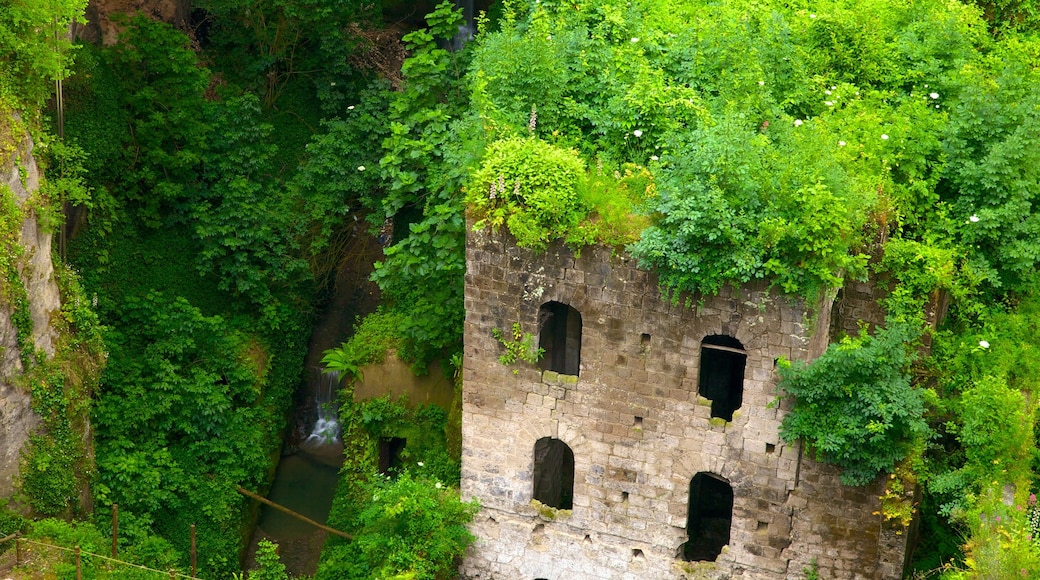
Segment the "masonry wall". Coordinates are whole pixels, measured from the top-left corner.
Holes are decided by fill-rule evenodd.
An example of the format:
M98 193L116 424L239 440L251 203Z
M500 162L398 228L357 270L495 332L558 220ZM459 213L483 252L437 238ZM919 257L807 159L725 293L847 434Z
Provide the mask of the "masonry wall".
M808 361L824 351L830 319L829 300L816 307L815 325L808 324L805 306L761 287L725 291L686 307L661 299L655 277L607 249L590 247L577 256L561 246L540 254L517 248L506 233L470 232L467 248L462 494L479 498L483 506L472 527L478 539L461 566L463 577L475 579L672 578L799 578L814 557L825 578L898 578L902 563L902 539L875 517L882 481L865 488L843 487L834 469L816 464L777 436L783 410L776 405L776 357ZM538 336L540 306L554 300L577 308L583 320L579 376L559 375L522 362L507 367L497 360L504 349L491 333L520 323L523 331ZM729 545L715 562L686 562L679 556L685 540L690 481L701 471L723 477L732 487L734 497ZM747 352L742 405L730 422L710 417L710 402L696 394L702 339L713 334L736 338ZM546 436L562 440L574 452L573 510L553 512L532 503L534 442Z

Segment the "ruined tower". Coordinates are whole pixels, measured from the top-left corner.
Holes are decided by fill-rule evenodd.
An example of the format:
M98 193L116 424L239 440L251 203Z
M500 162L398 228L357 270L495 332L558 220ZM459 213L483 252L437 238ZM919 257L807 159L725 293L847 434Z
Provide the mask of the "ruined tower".
M821 577L855 579L900 578L906 536L876 515L884 481L860 488L841 485L836 468L816 463L796 444L786 444L777 434L785 410L777 402L776 359L812 360L826 349L832 302L808 305L760 285L731 290L678 305L661 296L655 277L624 256L602 247L585 248L578 256L559 244L539 253L516 247L508 233L481 231L468 233L463 414L462 497L477 497L483 506L471 527L478 538L461 567L464 578L510 580L718 578L775 579L804 578L803 569L817 564ZM516 325L546 352L536 365L521 360L508 366L499 361Z

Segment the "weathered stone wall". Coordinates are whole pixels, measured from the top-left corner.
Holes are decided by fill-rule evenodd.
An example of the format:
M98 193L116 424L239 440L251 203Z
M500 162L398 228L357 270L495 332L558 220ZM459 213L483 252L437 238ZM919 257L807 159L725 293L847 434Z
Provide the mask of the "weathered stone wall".
M881 560L900 559L902 552L881 551L882 526L876 515L881 482L866 488L841 487L836 470L816 464L777 436L783 410L776 406L776 357L809 361L826 348L830 300L823 301L812 318L821 328L808 328L805 306L761 287L724 291L686 307L661 300L656 279L628 259L601 248L586 248L579 257L559 246L539 255L516 247L506 233L470 232L467 248L462 495L478 497L484 506L471 528L479 538L462 565L463 577L484 579L655 578L803 578L802 568L816 558L823 578L898 578L898 566L892 570ZM581 311L582 327L580 376L562 376L522 362L507 368L497 360L504 348L491 334L519 322L525 332L537 335L539 307L550 300L565 303ZM685 540L690 481L700 471L725 477L734 493L730 543L714 563L684 562L678 554ZM746 350L743 403L730 422L710 418L710 403L697 395L701 339L720 334L737 338ZM574 451L573 510L552 516L532 503L533 448L541 437L559 438Z
M18 471L22 448L27 443L29 434L40 426L40 418L31 410L29 393L15 386L15 380L23 371L15 325L12 321L13 309L17 307L13 299L0 293L0 498L10 497L14 492L14 480ZM33 326L32 339L35 349L53 356L58 334L51 324L51 316L60 310L60 298L51 260L51 234L41 229L35 217L31 214L23 221L19 243L22 253L16 264L20 279L25 288ZM9 189L14 195L17 203L22 207L39 186L39 171L32 153L33 143L27 133L18 140L9 156L0 160L0 187ZM0 246L0 251L10 252L14 249Z

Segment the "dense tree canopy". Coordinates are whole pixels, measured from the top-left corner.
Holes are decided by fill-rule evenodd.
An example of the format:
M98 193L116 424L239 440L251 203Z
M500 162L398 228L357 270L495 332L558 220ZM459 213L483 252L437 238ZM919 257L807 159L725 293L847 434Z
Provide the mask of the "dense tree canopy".
M450 51L461 16L446 2L401 40L409 55L400 70L382 79L360 58L397 58L376 53L377 4L322 0L198 1L204 23L194 37L143 17L129 19L114 48L80 47L77 67L70 68L71 45L57 32L79 17L82 1L15 2L0 11L0 108L28 110L44 104L54 80L69 74L67 139L49 152L50 178L72 192L49 201L57 215L68 198L87 210L87 230L69 249L103 325L110 358L95 403L99 501L119 500L134 524L176 539L194 516L216 546L205 562L215 574L232 570L242 506L233 485L262 485L291 391L299 380L306 324L337 263L348 258L342 240L368 226L387 246L374 276L386 301L377 326L417 368L461 351L466 218L476 227L507 228L522 245L605 243L625 249L660 276L662 291L681 301L760 279L797 299L823 297L854 278L888 285L886 329L836 344L816 364L787 368L782 385L795 403L783 432L846 470L846 481L860 484L889 469L925 488L926 567L953 556L937 549L951 521L969 537L968 557L947 573L954 578L995 570L1040 574L1040 556L1023 511L1004 514L1019 527L995 528L977 514L1001 510L996 489L1012 483L1021 506L1040 473L1035 447L1040 241L1040 17L1032 2L725 0L496 1L471 44ZM381 522L375 507L354 521L358 529ZM948 298L953 306L942 322L929 316ZM376 551L364 552L372 570L385 566ZM6 244L17 220L1 217ZM347 347L332 359L355 365Z

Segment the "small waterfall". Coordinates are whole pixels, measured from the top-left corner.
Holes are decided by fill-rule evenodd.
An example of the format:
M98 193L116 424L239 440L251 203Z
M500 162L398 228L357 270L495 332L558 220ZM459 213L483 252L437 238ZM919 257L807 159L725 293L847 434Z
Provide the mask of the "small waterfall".
M467 42L472 39L476 32L475 23L475 13L474 0L455 0L455 6L462 9L464 20L463 24L459 26L459 31L451 41L451 50L457 51L464 47Z
M307 438L302 442L301 447L309 450L340 443L340 427L337 412L338 405L337 398L339 382L339 371L327 371L320 367L315 367L311 383L314 389L313 402L316 413L316 419Z

